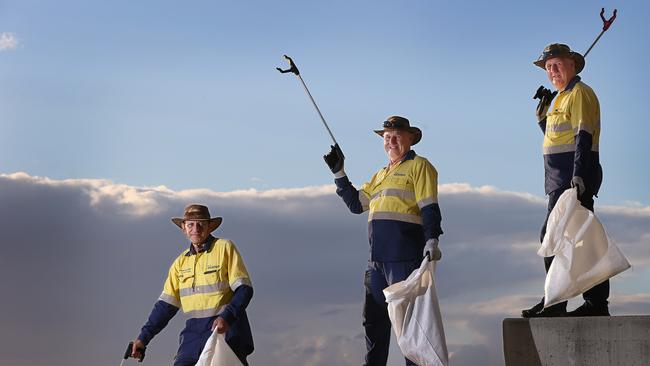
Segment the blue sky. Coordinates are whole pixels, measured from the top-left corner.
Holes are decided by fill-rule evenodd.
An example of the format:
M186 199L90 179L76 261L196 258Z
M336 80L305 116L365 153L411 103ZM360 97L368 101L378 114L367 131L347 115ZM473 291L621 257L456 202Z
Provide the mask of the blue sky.
M0 6L0 32L13 34L18 41L17 48L0 52L0 169L5 172L21 171L54 178L106 178L133 185L164 185L177 189L208 187L220 190L300 187L331 182L331 177L320 157L328 150L329 138L296 78L275 72L275 66L285 66L282 54L293 56L347 157L348 174L357 182L366 179L386 160L377 136L371 133L388 115L402 114L424 129L424 139L415 151L429 158L439 170L441 182L463 182L542 194L541 134L535 124L533 93L540 84L550 86L543 72L531 64L549 42L565 42L583 53L601 29L599 9L588 2L549 2L543 8L534 3L500 1L483 3L459 2L230 2L120 1L107 3L92 1L1 1ZM650 179L642 163L650 151L645 141L649 128L644 122L644 104L648 74L641 63L650 51L639 43L648 31L649 5L639 2L604 2L608 15L618 7L619 17L588 57L583 79L596 90L602 105L602 158L605 174L601 203L649 202L645 189Z
M500 320L535 302L543 285L542 260L535 255L537 233L544 216L542 135L535 122L533 94L539 85L551 86L543 72L532 64L547 43L562 42L583 53L601 30L600 7L609 15L618 8L618 19L588 56L583 78L599 95L602 116L601 157L605 179L595 206L635 268L613 282L613 309L618 315L650 312L648 243L650 223L647 104L649 77L644 61L650 58L644 35L650 34L650 4L643 1L561 1L536 2L337 1L321 2L277 1L0 1L0 200L0 242L4 251L26 248L17 263L3 256L0 269L3 278L20 270L19 263L41 264L69 282L65 286L93 297L74 297L75 304L33 273L34 287L23 287L0 320L12 334L28 334L43 323L50 330L37 339L44 342L60 328L78 342L93 336L85 324L107 332L88 345L99 362L108 364L140 327L159 292L166 267L185 244L168 220L191 201L205 202L226 218L222 233L239 244L258 287L250 310L258 348L254 364L283 365L283 355L293 354L292 365L357 365L363 354L360 323L362 274L366 258L365 216L351 216L333 192L332 177L321 157L329 150L330 139L295 76L277 73L275 67L287 67L282 54L293 56L346 156L346 172L357 186L387 162L380 140L373 132L389 114L404 115L423 130L423 140L414 148L439 170L444 234L440 241L444 252L438 281L449 344L457 365L474 365L477 359L500 365ZM25 359L26 351L6 333L0 341L16 350L4 364L31 365L61 357L66 365L76 352L64 342ZM174 322L147 356L161 364L169 360L182 322ZM39 254L40 238L18 236L13 217L30 217L34 219L53 248ZM31 318L41 290L48 294L61 319ZM69 272L79 262L102 269L83 280ZM309 293L309 299L275 290L278 284L297 279L296 291ZM493 271L478 258L488 258L502 271ZM74 254L62 260L56 247ZM95 308L102 308L103 317L92 316ZM29 318L27 328L14 318ZM5 282L3 292L18 291ZM268 308L281 319L268 319ZM400 361L393 349L391 362ZM133 285L122 292L125 280ZM74 223L81 214L84 225ZM489 283L472 283L478 277ZM332 267L337 276L332 286Z

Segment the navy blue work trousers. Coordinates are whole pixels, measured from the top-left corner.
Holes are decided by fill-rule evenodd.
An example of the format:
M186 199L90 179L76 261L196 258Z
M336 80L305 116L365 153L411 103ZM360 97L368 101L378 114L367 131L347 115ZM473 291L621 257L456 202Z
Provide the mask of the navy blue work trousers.
M369 261L364 280L365 290L365 300L363 314L363 324L365 332L367 352L364 365L367 366L386 366L388 357L391 334L391 323L388 315L387 304L383 293L383 289L394 283L404 280L416 269L420 266L422 260L416 260L412 261L390 262L379 262ZM415 364L406 358L406 366L415 366Z
M173 366L193 366L197 363L201 353L208 339L212 333L211 326L216 316L209 318L192 318L187 320L185 329L180 333L180 344L174 362ZM241 345L233 341L233 334L238 332L236 324L242 321L248 322L245 312L242 317L235 323L225 335L225 339L228 344L244 366L249 366L246 360L247 352L243 351Z
M595 305L607 305L607 301L610 291L609 280L606 280L595 286L583 293L583 299ZM546 218L541 231L540 242L542 242L546 232L548 219L551 212L561 195L569 187L558 189L549 193L548 208ZM578 197L582 206L593 212L594 210L594 193L588 190ZM545 270L548 271L554 258L553 256L544 258ZM553 305L566 310L567 301Z

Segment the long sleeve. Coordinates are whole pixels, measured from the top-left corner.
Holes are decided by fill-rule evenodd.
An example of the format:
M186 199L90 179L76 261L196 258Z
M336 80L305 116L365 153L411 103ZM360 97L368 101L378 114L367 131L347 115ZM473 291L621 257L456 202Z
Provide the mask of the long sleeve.
M421 163L417 167L419 168L413 170L413 177L415 193L417 204L420 209L425 240L433 238L438 238L443 232L441 228L442 217L438 202L438 171L424 158Z
M585 177L587 167L591 166L589 160L591 157L591 151L592 147L593 139L592 135L584 130L581 130L575 138L576 140L576 148L574 160L574 167L573 176Z
M590 174L587 170L593 169L593 164L589 163L592 156L592 149L594 142L594 134L599 130L600 122L600 109L598 99L591 89L584 88L582 89L577 89L573 97L570 110L571 121L575 140L575 151L573 169L573 176L577 176L585 178Z
M244 263L243 258L233 243L229 241L226 247L226 251L228 259L227 265L228 269L228 281L231 288L234 291L233 296L225 308L218 316L222 317L230 326L241 317L252 298L253 294L253 289L251 279Z
M335 183L337 188L336 192L343 200L349 209L353 213L358 214L362 213L368 209L369 199L365 194L365 193L356 189L349 180L347 176L340 177L342 178L335 179Z
M433 203L422 208L421 211L425 240L433 238L437 239L443 232L441 228L441 224L442 218L440 209L438 203Z
M543 133L545 134L546 130L546 126L547 120L545 116L541 121L538 122L538 124Z
M233 297L230 302L226 307L219 315L221 317L231 326L243 313L250 302L252 298L253 294L253 287L246 285L240 285L235 291Z
M139 336L138 337L145 345L149 343L153 337L163 329L177 312L179 308L159 299L155 304L149 316L148 320L142 328Z

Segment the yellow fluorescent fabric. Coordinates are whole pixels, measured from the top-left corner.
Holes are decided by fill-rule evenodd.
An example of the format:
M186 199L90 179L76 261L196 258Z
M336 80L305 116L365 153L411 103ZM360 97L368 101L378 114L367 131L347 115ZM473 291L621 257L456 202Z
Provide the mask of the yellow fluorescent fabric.
M598 151L600 128L600 111L598 99L592 89L587 85L581 82L577 82L571 89L559 93L554 103L553 109L547 114L546 130L543 145L543 154L550 154L575 151L575 136L582 130L587 132L592 135L592 151Z
M217 315L220 307L229 303L236 288L243 284L251 286L250 278L242 258L232 241L225 239L217 239L208 250L191 255L189 249L180 254L174 261L170 268L162 293L159 299L175 306L182 308L183 312L187 313L195 317L208 317Z
M420 208L433 203L437 203L437 172L427 159L416 155L414 159L406 159L390 170L386 167L378 172L366 183L360 189L360 196L370 200L368 207L362 199L363 207L370 210L369 221L373 219L393 219L399 221L415 223L421 223Z

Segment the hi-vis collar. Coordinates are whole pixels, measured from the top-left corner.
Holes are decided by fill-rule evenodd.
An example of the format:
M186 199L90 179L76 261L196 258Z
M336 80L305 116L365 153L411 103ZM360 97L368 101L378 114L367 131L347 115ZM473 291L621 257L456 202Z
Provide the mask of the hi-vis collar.
M581 81L581 80L580 76L576 75L574 78L570 80L563 92L570 92L577 83Z
M201 245L201 249L197 252L201 253L204 252L208 252L213 248L214 244L218 239L211 235L209 235L208 240L207 238L206 242ZM190 243L189 249L186 253L185 256L189 256L197 254L192 243Z
M413 160L416 156L416 154L414 150L409 150L402 160L399 162L401 163L408 160ZM383 169L387 169L390 167L390 163L385 168Z

